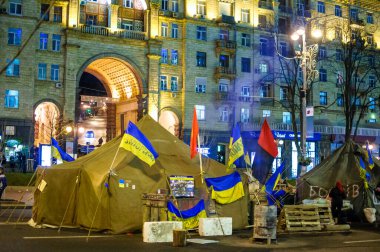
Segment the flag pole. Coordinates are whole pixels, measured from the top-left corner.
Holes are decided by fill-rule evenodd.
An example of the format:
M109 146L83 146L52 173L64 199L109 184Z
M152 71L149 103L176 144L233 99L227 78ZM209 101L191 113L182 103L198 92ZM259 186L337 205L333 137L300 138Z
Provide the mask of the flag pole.
M202 185L204 182L203 169L202 164L202 160L201 155L202 157L200 150L199 152L200 148L200 138L198 133L197 137L198 147L198 151L200 163L200 172Z

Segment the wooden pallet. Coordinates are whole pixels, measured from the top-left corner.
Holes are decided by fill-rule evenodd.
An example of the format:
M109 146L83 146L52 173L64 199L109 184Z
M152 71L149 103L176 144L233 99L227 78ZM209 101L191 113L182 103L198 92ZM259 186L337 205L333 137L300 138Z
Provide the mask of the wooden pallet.
M282 210L278 224L278 230L283 230L291 232L304 231L321 231L321 226L319 213L318 206L310 205L285 205Z
M320 225L324 227L328 225L335 225L332 214L331 209L328 204L323 204L325 205L316 205L318 206L318 210L320 219Z

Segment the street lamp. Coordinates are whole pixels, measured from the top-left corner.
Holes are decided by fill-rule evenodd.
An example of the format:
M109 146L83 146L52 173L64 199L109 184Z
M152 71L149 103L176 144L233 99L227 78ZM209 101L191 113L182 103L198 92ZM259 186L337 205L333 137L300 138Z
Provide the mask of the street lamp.
M306 43L306 34L305 29L306 28L302 27L297 30L291 35L291 39L297 42L301 36L302 38L302 51L300 56L302 60L301 63L303 77L303 81L302 90L301 89L300 94L302 101L302 132L301 136L302 156L305 161L306 159L306 133L307 129L306 124L306 98L308 86L307 81L307 59L311 60L311 56L309 52L308 54ZM322 32L318 29L315 29L312 33L312 37L318 38L322 36ZM302 163L301 174L299 175L303 175L306 171L306 166Z

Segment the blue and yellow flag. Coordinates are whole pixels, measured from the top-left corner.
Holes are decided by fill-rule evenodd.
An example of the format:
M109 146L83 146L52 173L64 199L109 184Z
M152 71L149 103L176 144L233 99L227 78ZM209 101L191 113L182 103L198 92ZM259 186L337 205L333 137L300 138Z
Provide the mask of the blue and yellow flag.
M57 141L53 138L51 138L52 150L52 157L56 159L57 159L57 163L61 163L64 161L70 162L76 160L64 151L62 150Z
M236 124L233 129L232 134L230 140L230 144L229 146L230 152L227 166L229 167L240 157L244 155L244 149L242 140L239 127Z
M374 166L374 160L373 162L371 151L369 147L368 143L367 141L366 145L368 160L369 167L371 170Z
M360 169L360 176L362 179L364 183L364 188L367 189L369 188L368 183L368 182L370 179L370 174L367 172L365 163L364 162L362 158L363 157L359 157Z
M221 204L226 204L231 203L239 199L244 196L244 190L241 178L238 172L233 173L225 176L214 178L206 178L205 180L208 187L212 187L212 191L211 198L217 200L215 201Z
M199 226L199 218L207 218L207 213L206 215L204 200L202 199L192 208L187 210L181 211L180 211L176 208L172 202L168 201L167 205L168 211L168 220L171 221L182 221L185 229L191 229L195 228Z
M137 127L137 126L130 121L121 142L119 147L121 147L131 152L135 155L141 160L151 166L155 163L156 158L159 156L149 141Z
M273 199L277 198L275 197L278 192L275 189L278 183L278 182L281 178L281 176L283 172L285 164L285 162L283 162L276 170L272 175L267 181L263 187L263 189L262 190L266 192L267 196L268 203L269 205L273 205L274 203Z

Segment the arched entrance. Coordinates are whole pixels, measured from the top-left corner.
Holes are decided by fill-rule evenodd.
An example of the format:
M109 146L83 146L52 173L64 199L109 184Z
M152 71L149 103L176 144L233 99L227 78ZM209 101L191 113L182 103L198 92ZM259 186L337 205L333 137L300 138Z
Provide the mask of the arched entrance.
M179 120L176 114L173 112L169 110L163 110L165 111L161 111L160 115L159 120L160 125L164 127L166 129L172 134L178 137L179 137L179 128L180 130Z
M41 103L35 108L34 115L35 124L34 125L34 146L39 146L39 144L50 144L52 137L56 138L59 133L60 119L60 115L59 108L52 102L45 101Z
M120 56L105 56L101 57L96 57L89 60L85 63L78 73L80 104L77 108L76 114L78 123L84 130L84 138L79 136L78 143L83 144L99 145L119 135L124 131L129 120L135 122L138 120L138 103L140 102L142 81L141 76L134 65L130 63L131 61ZM100 89L99 82L102 86Z

